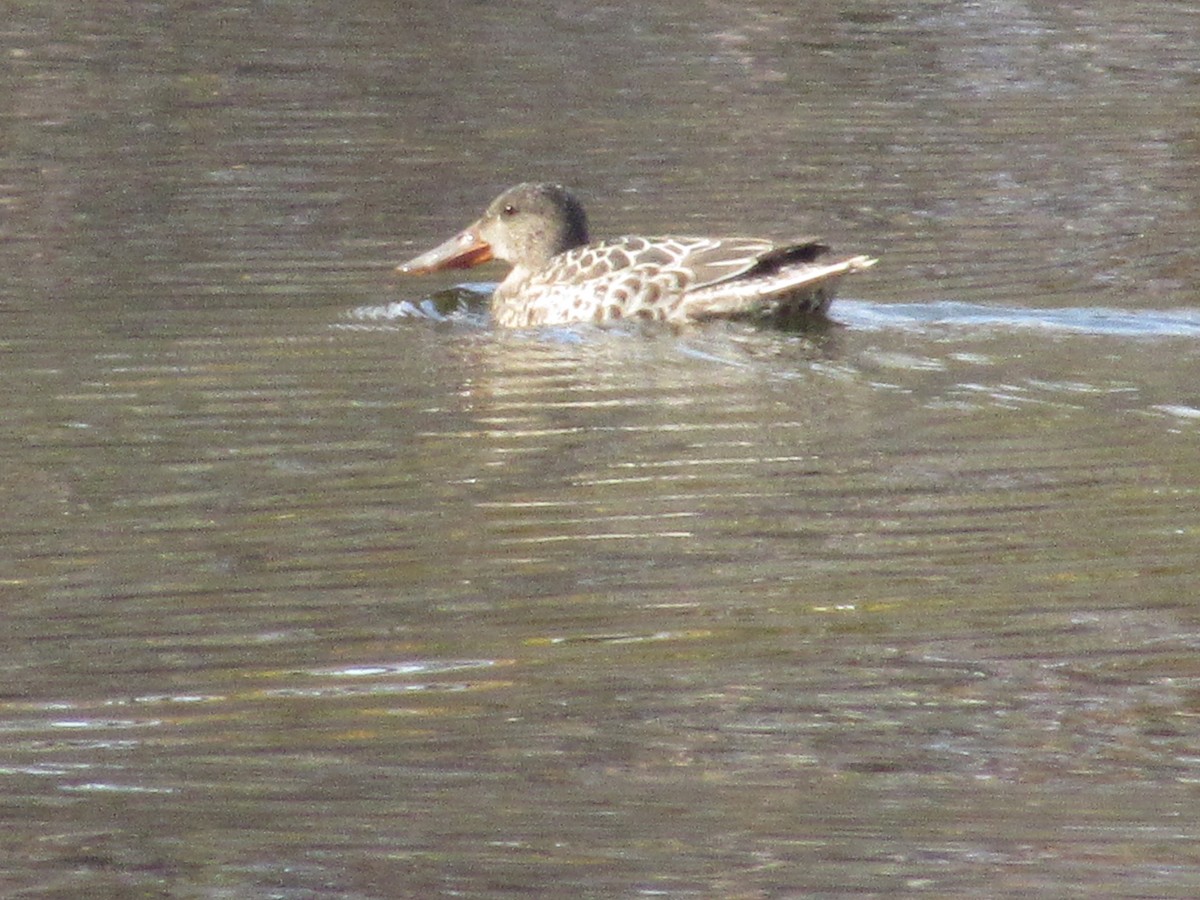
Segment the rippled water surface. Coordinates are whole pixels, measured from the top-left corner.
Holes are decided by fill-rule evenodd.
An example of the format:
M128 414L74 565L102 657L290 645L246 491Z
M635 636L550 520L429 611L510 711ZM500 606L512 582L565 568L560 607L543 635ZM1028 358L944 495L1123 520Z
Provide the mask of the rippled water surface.
M1200 21L1185 3L895 4L808 7L690 2L637 8L576 3L401 7L380 3L95 7L16 4L0 34L0 622L0 895L30 897L1187 897L1200 894L1200 256ZM461 226L509 181L561 178L587 199L596 232L825 233L838 248L880 256L879 266L847 282L829 330L795 334L717 326L681 332L578 328L503 333L489 326L482 297L494 268L460 291L449 277L398 281L390 267Z

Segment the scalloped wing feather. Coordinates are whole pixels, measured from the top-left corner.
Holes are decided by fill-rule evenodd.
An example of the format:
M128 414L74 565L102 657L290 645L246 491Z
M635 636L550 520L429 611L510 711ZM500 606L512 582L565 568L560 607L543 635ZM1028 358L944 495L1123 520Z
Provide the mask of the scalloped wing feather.
M845 272L866 267L865 257L829 265L813 263L828 248L813 240L779 246L768 240L750 238L650 237L627 236L575 249L553 258L547 266L535 272L516 267L498 288L493 300L493 314L499 324L511 327L637 317L677 322L714 317L760 317L772 315L783 303L811 313L823 312L832 298L834 282Z

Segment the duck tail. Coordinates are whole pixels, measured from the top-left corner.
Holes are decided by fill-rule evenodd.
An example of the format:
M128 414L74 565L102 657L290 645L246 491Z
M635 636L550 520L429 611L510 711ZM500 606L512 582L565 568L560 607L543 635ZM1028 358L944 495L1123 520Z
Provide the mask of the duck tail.
M866 270L878 260L861 254L828 264L814 261L814 246L805 245L798 248L787 248L764 256L754 268L739 277L688 292L685 299L687 317L696 320L721 318L777 322L789 322L824 316L835 295L842 276Z

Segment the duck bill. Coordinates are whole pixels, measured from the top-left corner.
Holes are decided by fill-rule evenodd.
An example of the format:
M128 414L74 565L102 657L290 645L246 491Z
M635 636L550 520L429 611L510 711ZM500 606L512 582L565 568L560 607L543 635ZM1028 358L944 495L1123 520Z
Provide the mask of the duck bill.
M440 245L398 266L396 271L403 274L425 274L450 269L464 269L476 266L493 259L493 253L491 245L481 238L476 227L471 226Z

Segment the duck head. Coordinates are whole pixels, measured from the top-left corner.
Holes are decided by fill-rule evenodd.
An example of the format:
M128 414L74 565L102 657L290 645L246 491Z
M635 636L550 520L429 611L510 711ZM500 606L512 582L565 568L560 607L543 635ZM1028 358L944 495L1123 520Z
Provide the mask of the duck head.
M481 218L442 244L398 266L396 271L406 274L424 274L441 270L469 268L494 259L531 269L541 268L555 255L588 243L586 217L581 204L572 194L560 185L544 183L524 183L507 190L491 203Z

